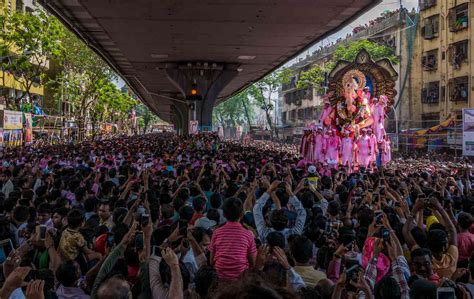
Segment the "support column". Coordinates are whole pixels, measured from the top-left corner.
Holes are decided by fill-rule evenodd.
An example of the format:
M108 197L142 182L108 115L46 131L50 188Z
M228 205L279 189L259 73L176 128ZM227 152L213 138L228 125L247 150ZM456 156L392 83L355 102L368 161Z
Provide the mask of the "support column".
M199 122L199 127L212 127L212 112L216 101L219 94L225 87L238 73L237 69L238 65L219 65L215 63L205 63L201 65L201 63L171 64L167 65L166 72L169 80L179 89L185 98L189 96L194 84L198 91L198 95L202 97L202 101L197 101L195 105L196 113L196 118ZM181 116L188 116L186 127L188 127L189 121L193 119L194 113L184 113L184 110L189 111L188 107L180 107ZM178 104L181 106L185 106L185 104Z

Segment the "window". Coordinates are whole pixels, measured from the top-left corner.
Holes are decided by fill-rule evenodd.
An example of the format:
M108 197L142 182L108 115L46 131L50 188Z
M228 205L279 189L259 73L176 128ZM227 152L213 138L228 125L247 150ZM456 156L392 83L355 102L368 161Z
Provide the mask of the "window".
M290 121L294 122L296 120L296 116L297 110L295 109L293 110L291 110L290 113Z
M463 77L458 77L450 80L449 83L449 95L450 101L457 102L465 102L468 100L469 94L469 79L468 75Z
M438 65L437 63L438 55L438 49L437 49L426 52L425 54L422 58L422 64L425 70L429 71L434 70L436 70Z
M301 105L301 101L305 99L310 100L314 99L313 98L312 88L307 88L309 89L299 89L289 92L284 95L285 101L286 104L290 104Z
M438 37L439 33L439 15L434 15L424 20L422 31L422 34L425 39L432 39Z
M19 11L23 11L23 1L21 0L16 0L16 10Z
M285 124L287 123L287 112L285 111L283 112L282 113L282 123Z
M452 32L456 32L467 28L468 26L468 3L463 4L450 9L449 15L449 19L450 31Z
M419 4L420 10L424 10L430 8L437 5L437 0L419 0Z
M464 40L453 44L450 47L450 62L452 66L456 69L459 69L463 63L467 63L468 55L468 40Z
M423 128L427 128L435 126L439 124L439 122L440 118L439 113L426 113L422 114L422 126Z
M425 86L422 90L422 97L421 99L423 104L429 104L438 103L439 101L439 81L435 81L437 82L431 82L426 85Z

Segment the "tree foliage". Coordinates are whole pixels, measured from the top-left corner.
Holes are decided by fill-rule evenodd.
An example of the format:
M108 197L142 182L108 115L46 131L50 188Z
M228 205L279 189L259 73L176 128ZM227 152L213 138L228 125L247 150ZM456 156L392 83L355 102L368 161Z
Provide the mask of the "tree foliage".
M367 39L351 42L346 45L341 45L337 48L330 61L323 65L315 65L307 71L301 73L297 85L298 88L305 88L312 86L317 89L320 93L325 89L321 88L325 81L325 73L329 73L335 66L338 60L353 61L356 57L360 50L365 49L375 61L383 58L387 58L394 64L398 64L398 59L395 55L394 49L390 47L368 40Z
M89 48L71 32L67 31L61 41L64 49L61 53L60 57L61 71L49 84L58 99L67 101L75 107L76 115L81 138L83 138L86 117L89 115L94 128L97 122L102 121L114 121L121 117L125 117L129 110L136 106L136 101L131 98L128 94L120 92L112 82L118 77L109 66L94 52Z
M161 122L161 119L157 116L145 105L141 103L136 107L136 109L138 126L142 131L144 133L148 132L148 129L154 124Z
M31 89L34 84L39 85L44 78L45 73L49 60L60 56L64 49L61 41L65 34L64 26L55 18L47 15L43 12L38 10L34 14L19 12L9 12L5 11L0 17L0 28L1 26L0 39L2 42L0 46L0 55L2 59L0 62L0 67L6 72L13 74L29 98L31 98ZM17 99L16 105L19 106L21 99Z
M235 95L227 100L221 103L214 108L213 113L214 122L220 126L225 127L233 127L238 125L242 125L246 123L249 127L254 115L254 111L253 106L249 97L248 91L247 90Z

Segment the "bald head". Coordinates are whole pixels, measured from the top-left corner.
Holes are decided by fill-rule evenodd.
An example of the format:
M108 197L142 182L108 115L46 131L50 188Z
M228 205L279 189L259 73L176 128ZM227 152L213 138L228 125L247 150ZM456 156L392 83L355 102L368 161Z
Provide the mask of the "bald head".
M99 287L97 295L97 299L131 299L132 297L130 287L127 281L123 279L116 277L112 277L106 281Z

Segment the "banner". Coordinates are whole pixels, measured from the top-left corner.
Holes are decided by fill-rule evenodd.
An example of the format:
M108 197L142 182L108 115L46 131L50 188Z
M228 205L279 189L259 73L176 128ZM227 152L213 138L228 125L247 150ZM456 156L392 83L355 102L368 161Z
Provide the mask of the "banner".
M33 129L32 118L32 114L28 113L24 113L24 125L25 137L24 135L26 145L31 145L33 142Z
M22 123L22 112L18 111L14 111L4 110L3 113L3 128L6 130L14 130L21 129L23 128Z
M462 142L463 156L474 156L474 109L469 109L465 108L467 109L463 109L463 133Z
M196 120L191 120L189 123L189 134L197 134L199 130L199 124L198 126L199 122Z

